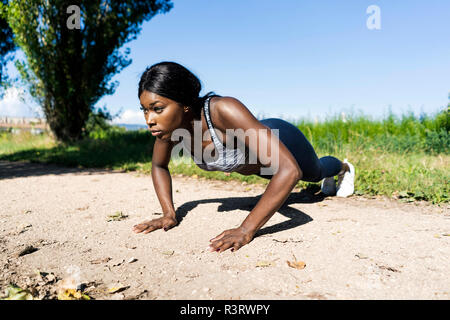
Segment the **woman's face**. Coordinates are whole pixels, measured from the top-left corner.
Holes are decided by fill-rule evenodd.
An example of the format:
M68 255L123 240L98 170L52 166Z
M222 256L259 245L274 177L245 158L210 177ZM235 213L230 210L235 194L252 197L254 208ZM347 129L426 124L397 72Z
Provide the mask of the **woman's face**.
M144 90L140 97L141 108L144 112L145 119L149 129L157 138L164 140L170 139L172 132L176 129L181 127L184 119L184 110L180 104L175 101L148 91ZM153 131L160 131L158 134L154 134Z

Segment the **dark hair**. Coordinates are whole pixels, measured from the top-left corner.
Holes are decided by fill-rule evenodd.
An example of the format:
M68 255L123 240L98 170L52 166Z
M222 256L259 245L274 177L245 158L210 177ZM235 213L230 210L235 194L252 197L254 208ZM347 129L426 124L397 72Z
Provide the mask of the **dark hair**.
M144 90L166 97L184 105L191 107L194 114L194 118L199 119L201 118L201 110L205 101L208 97L217 95L213 92L208 92L205 96L201 97L199 95L201 88L201 84L198 78L186 68L179 64L174 62L161 62L146 68L139 82L138 95L139 99Z

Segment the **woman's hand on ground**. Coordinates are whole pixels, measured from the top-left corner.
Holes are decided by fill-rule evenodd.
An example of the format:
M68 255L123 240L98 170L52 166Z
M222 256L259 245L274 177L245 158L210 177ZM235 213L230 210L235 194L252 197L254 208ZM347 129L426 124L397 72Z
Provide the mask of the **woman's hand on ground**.
M248 231L241 227L237 228L231 229L225 231L216 237L210 240L211 244L209 245L210 251L216 251L220 253L230 248L231 248L231 251L235 251L247 244L253 239L254 234Z
M142 232L146 234L155 230L163 228L165 232L166 231L173 227L178 223L176 219L173 217L162 217L160 218L155 219L151 220L148 220L134 226L133 227L133 231L136 233L140 233Z

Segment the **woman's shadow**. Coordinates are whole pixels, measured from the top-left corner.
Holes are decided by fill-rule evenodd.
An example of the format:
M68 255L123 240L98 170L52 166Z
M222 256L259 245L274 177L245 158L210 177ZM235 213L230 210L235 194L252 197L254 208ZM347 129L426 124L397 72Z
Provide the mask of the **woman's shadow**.
M311 185L299 192L295 192L291 193L285 202L277 212L290 219L271 226L261 228L256 234L255 238L262 235L271 234L300 226L314 220L309 215L295 208L289 207L289 204L296 203L313 203L322 201L326 196L322 193L317 193L318 186ZM247 210L250 212L255 206L261 197L261 195L258 196L250 197L234 197L218 198L203 200L199 200L187 202L177 208L176 213L177 221L180 223L190 210L191 211L200 204L221 202L217 210L220 212L226 212L236 210Z

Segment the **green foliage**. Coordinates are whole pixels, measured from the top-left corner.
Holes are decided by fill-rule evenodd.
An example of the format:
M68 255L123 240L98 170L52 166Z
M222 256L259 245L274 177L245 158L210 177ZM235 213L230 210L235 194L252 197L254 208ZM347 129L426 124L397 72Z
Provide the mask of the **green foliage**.
M112 120L112 115L104 107L103 109L99 108L97 111L91 112L85 126L83 133L83 137L88 137L96 139L100 137L106 137L107 132L116 129L108 122Z
M125 1L105 0L74 1L70 0L10 0L8 5L1 6L6 14L7 21L14 34L14 42L24 51L27 61L16 61L16 66L21 76L23 84L42 107L50 127L57 138L62 141L69 142L81 139L93 107L98 100L106 94L113 94L118 82L110 82L113 76L132 62L128 59L129 49L119 51L124 44L136 38L140 31L142 22L150 20L155 15L169 11L173 5L169 0L129 0ZM80 29L69 29L66 24L70 16L66 11L70 5L79 5L81 17Z
M331 119L324 123L313 123L305 121L298 121L306 137L311 140L318 156L332 155L340 159L347 158L356 166L355 194L360 195L381 195L398 198L402 201L426 200L435 203L450 202L450 179L448 147L445 112L437 115L418 119L409 115L398 118L392 116L380 121L373 121L363 116L343 122L337 118ZM136 170L147 174L151 172L151 155L155 139L147 130L127 131L123 128L92 120L93 128L82 140L71 144L64 144L53 141L46 135L33 136L28 133L16 135L5 132L0 135L0 160L24 160L62 164L72 166L110 168L125 170ZM182 161L170 161L169 168L171 174L196 175L200 178L225 180L237 180L248 183L266 184L270 181L254 175L244 176L234 172L229 175L218 171L205 171L198 168L190 158L187 164ZM300 181L297 186L304 188L318 189L317 184ZM424 134L411 134L417 132Z
M447 154L450 152L450 138L449 134L450 124L450 109L448 108L434 116L428 116L424 115L417 117L412 113L398 117L391 113L384 119L380 121L374 121L364 115L356 116L346 116L345 122L337 116L330 118L324 122L314 123L310 121L301 120L296 122L296 126L302 131L312 144L316 148L323 150L329 153L335 153L345 145L350 144L355 147L362 146L369 146L382 149L391 152L399 153L412 152L426 152L432 154L444 153Z
M7 22L6 17L6 11L2 10L2 7L7 4L8 0L0 0L0 98L3 94L5 89L9 84L8 78L6 72L5 64L13 58L11 54L15 49L15 45L13 39L13 33Z

